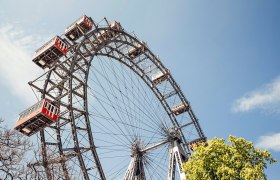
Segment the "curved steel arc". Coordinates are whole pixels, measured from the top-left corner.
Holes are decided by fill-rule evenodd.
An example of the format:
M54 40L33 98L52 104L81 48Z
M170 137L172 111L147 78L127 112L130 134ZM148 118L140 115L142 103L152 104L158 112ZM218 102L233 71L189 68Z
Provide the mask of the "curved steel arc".
M130 47L136 47L136 45L130 42L137 42L138 44L142 44L138 39L123 31L114 30L120 36L124 36L125 41L114 39L109 40L104 43L100 43L95 48L92 44L92 49L87 48L88 43L94 44L89 37L94 36L96 40L96 34L102 30L113 30L108 28L98 28L93 30L84 36L84 37L75 48L74 56L70 57L71 65L67 71L69 71L68 88L69 88L68 101L65 105L69 111L70 122L72 130L72 134L74 145L74 151L76 152L83 175L85 179L89 179L86 166L83 159L79 144L79 141L77 133L77 128L75 123L73 101L73 95L75 92L73 82L75 80L74 71L79 71L79 66L78 61L82 59L85 63L83 68L84 77L83 84L81 84L84 93L83 100L84 113L83 114L86 126L88 142L89 142L90 148L92 154L101 179L105 179L105 175L102 169L102 166L98 157L92 134L88 112L87 95L87 84L89 71L92 60L96 56L106 56L119 61L128 67L140 77L147 85L151 89L162 105L173 123L174 127L180 127L173 112L172 114L171 108L168 103L164 98L160 91L156 86L152 86L153 83L151 79L140 66L127 56L117 49L107 46L112 43L121 43L129 46ZM50 171L48 168L48 162L46 150L46 145L44 135L44 131L40 132L42 144L41 143L43 162L48 179L51 179ZM156 67L161 70L165 70L166 69L157 57L152 53L147 46L147 52L143 52ZM170 75L167 81L172 85L182 102L186 102L190 106L188 102L173 78L170 73ZM200 137L205 137L198 123L198 121L190 107L188 112ZM60 157L63 157L64 154L61 141L60 128L63 125L58 123L55 128L59 129L56 131ZM42 97L43 99L46 95L52 96L46 93L47 86L50 81L50 76L53 72L51 68L48 75L43 88ZM64 176L68 176L66 165L64 160L61 161L64 173ZM110 53L105 54L100 51L105 48L112 48ZM179 131L186 146L187 142L180 128ZM60 104L63 104L60 99L62 95L62 89L60 95L56 97ZM112 52L116 52L120 57L114 56ZM61 63L52 69L54 69L63 64ZM83 52L84 47L87 53ZM89 60L85 58L90 58Z
M103 170L102 167L101 163L98 157L97 151L96 150L96 146L95 146L92 133L88 133L88 137L90 140L90 148L94 157L97 168L100 176L102 180L105 180L106 178ZM88 108L88 104L87 99L88 101L87 94L87 84L89 71L92 59L94 58L92 57L87 68L86 76L85 78L86 82L86 86L84 86L84 93L86 101L84 102L85 112L85 117L87 128L90 131L88 132L92 132L90 124L89 113Z
M88 177L87 169L83 160L80 149L79 144L77 133L77 127L76 129L74 114L72 105L73 103L72 99L73 93L73 83L72 85L73 79L73 73L70 73L69 76L70 76L69 81L69 90L70 90L68 98L69 106L70 113L69 111L70 118L70 122L72 129L72 134L74 142L74 150L77 154L80 165L80 166L82 170L83 175L86 180L89 180L89 175ZM75 55L72 60L72 62L70 68L70 72L73 72L74 67L76 63L76 59L78 55L77 52L77 48L75 51Z
M170 73L170 78L168 78L168 80L173 87L173 88L177 90L178 96L180 97L181 101L187 103L189 107L189 111L188 112L194 124L196 129L199 134L200 138L205 138L205 136L199 124L198 125L198 120L192 110L190 104L185 97L180 88ZM150 59L160 70L164 70L166 69L164 66L152 52L148 47L147 50L152 56ZM142 42L128 33L124 31L114 30L113 31L128 37L132 39L138 43L143 45ZM123 41L113 40L108 43L115 42L121 42L128 45L135 47L137 46L133 44L128 42L129 41ZM172 114L171 120L177 125L175 126L179 126L179 125L175 123L177 122L176 117ZM108 29L112 30L112 29L108 28L100 28L95 30L98 30L96 31L104 30L108 30ZM165 102L168 110L171 114L171 109L168 104L168 103ZM161 100L165 101L162 96L160 100ZM90 32L93 33L94 33L94 31ZM149 56L148 55L144 52L147 56Z

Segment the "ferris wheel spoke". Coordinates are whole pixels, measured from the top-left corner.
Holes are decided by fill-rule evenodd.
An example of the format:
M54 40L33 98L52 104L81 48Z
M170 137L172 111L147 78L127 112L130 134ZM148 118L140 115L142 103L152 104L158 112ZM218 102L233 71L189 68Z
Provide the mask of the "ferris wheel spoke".
M139 86L140 82L139 84L139 78L137 78L138 86L135 82L135 78L132 78L132 74L131 71L129 72L124 68L122 67L125 65L121 64L120 66L121 68L122 69L118 71L121 71L122 77L125 80L120 80L123 84L124 82L124 87L128 87L126 86L126 82L127 82L129 81L125 78L126 77L124 76L129 74L130 75L130 79L132 84L131 83L132 89L134 85L137 89L137 86L139 89L139 87L143 88L143 86ZM118 69L116 68L121 69L117 66L112 66L112 62L113 61L109 61L111 64L109 64L113 67L117 67L115 68ZM126 90L130 90L131 91L129 93L134 94L134 91L132 91L131 90L126 88ZM144 98L147 97L142 94L142 95L138 97L142 97ZM139 98L135 98L135 96L133 97L138 100L139 100ZM118 76L117 72L116 75L115 73L116 77ZM106 61L104 61L104 64L106 64ZM141 93L143 92L141 91L137 91ZM139 101L140 103L143 101ZM150 112L148 113L152 113L154 112ZM107 68L109 69L111 68L108 68L108 65ZM122 78L117 77L120 79ZM145 93L147 92L145 91L144 91Z
M146 109L142 110L143 109L139 108L139 105L136 105L135 103L133 104L135 108L136 106L138 110L142 112L140 113L142 113L147 117L151 119L154 119L156 121L158 120L150 116L151 115L146 113L148 112L143 111ZM128 99L130 98L128 97L121 92L120 94L125 96L127 100ZM139 101L139 97L134 96L133 99L138 99L138 103ZM148 103L147 106L150 106ZM145 106L143 107L147 109ZM110 94L112 93L107 93ZM107 78L106 80L108 80ZM137 114L139 114L138 112ZM106 97L105 98L106 100Z
M144 105L145 110L150 113L148 114L155 115L154 117L153 115L154 120L161 119L162 119L163 116L159 116L159 114L157 114L157 111L161 108L154 108L156 107L150 105L151 103L156 102L154 101L147 101L149 100L145 97L148 97L147 91L145 90L143 85L140 85L140 79L138 78L135 80L132 75L132 72L127 70L124 66L125 65L121 64L121 73L124 80L124 87L128 87L126 85L127 80L124 76L130 74L131 86L133 90L133 87L138 90L137 93L138 93L138 97L141 97L141 99L136 96L134 92L134 91L127 88L124 88L127 90L127 93L130 93L133 95L133 100L137 100L140 104L144 102L147 106L148 104L151 109L151 111L148 111L150 109L145 108L146 106L145 107ZM113 66L112 65L112 61L108 61L110 62L112 67L115 67ZM116 72L116 77L118 76ZM117 65L116 67L118 68ZM159 102L158 104L160 104ZM128 91L129 90L129 92Z
M123 110L122 108L123 112L118 113L120 112L115 109L119 106L113 106L113 108L115 111L115 112L119 118L120 119L124 121L128 120L127 119L126 117L125 119L125 114L128 114L124 112L127 112L126 106L124 106ZM111 81L106 81L109 88L107 88L111 91L109 93L113 95L114 98L118 97L117 96L115 92L115 90L121 91L116 87L115 86L116 86L115 84L112 88L113 84ZM103 64L100 63L100 61L97 62L100 64L102 70L106 77L104 78L108 80L109 79L108 74L106 70L103 65ZM113 104L113 103L108 97L108 94L105 92L106 97L109 99L110 103ZM102 88L102 90L106 89L100 84ZM121 98L123 98L122 95L121 93ZM127 131L129 130L128 128Z
M139 130L144 131L148 133L152 133L157 132L159 133L159 129L154 129L153 127L149 126L151 128L146 129L136 126L124 123L125 122L119 121L118 120L111 117L105 117L105 119L103 115L102 118L107 120L107 122L109 122L113 121L115 123L121 124L126 126L129 127L133 128L134 129L141 129ZM123 137L124 136L126 135L122 133ZM104 127L105 129L107 128L105 127ZM150 137L149 135L148 137ZM131 134L130 135L131 137Z
M116 107L119 107L117 105L113 105L111 100L110 99L108 103L110 103L113 108L115 112L118 117L118 119L123 120L126 118L121 117L119 113L116 109ZM111 114L107 111L106 109L107 113L107 114ZM99 103L101 100L98 99ZM102 104L103 107L105 106L101 103L99 104ZM105 93L107 97L109 96ZM103 86L102 87L104 90ZM104 109L106 108L102 108Z
M107 119L115 120L115 118L112 118L110 114L108 113L107 113L109 117L105 117L105 116L100 114L100 113L97 114L98 111L95 109L93 110L97 112L92 112L93 116L98 116L103 117ZM134 113L132 114L128 114L127 117L128 115L130 119L136 119L140 121L144 119L145 121L145 118L142 118L140 119L134 116L138 113ZM105 107L106 105L110 105L110 104L106 102L105 104L101 102L104 101L99 99L100 98L96 98L98 102L103 106L101 107L105 110L106 108ZM114 109L118 110L122 112L123 112L125 111L116 105L120 105L118 104L113 104ZM131 121L127 121L122 123L130 126L133 127L138 127L132 124L131 125ZM151 129L155 130L156 133L158 131L155 129L150 125L147 125L152 128ZM144 122L149 122L152 120L147 120ZM157 128L158 125L159 124L155 124ZM146 125L148 124L146 123L142 123ZM121 120L123 119L119 120L119 121L123 121Z
M117 74L114 69L114 65L111 65L111 68L107 68L108 66L104 68L104 66L102 65L106 63L101 64L101 65L103 68L102 68L106 73L107 74L106 70L104 69L108 69L112 71L110 72L112 72L115 79L116 85L114 85L113 89L111 85L112 92L114 88L115 89L119 92L122 92L120 93L121 97L122 102L121 100L121 102L124 106L125 112L127 113L123 113L127 116L127 119L129 119L128 114L128 107L129 109L130 110L132 109L130 107L130 106L125 103L124 98L124 94L121 89L120 86L120 84L117 77ZM130 111L129 114L132 114L132 112ZM126 87L126 86L125 84L124 87ZM108 80L108 75L107 78ZM126 89L128 88L124 88Z

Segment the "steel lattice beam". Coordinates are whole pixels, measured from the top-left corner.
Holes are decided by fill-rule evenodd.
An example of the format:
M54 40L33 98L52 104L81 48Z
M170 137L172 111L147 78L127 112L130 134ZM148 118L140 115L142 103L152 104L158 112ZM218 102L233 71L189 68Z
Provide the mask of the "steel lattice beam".
M154 72L159 71L163 71L166 69L157 56L154 55L148 47L136 58L130 58L126 49L137 47L135 43L142 44L137 38L124 31L113 30L118 35L111 39L104 39L101 41L97 38L102 30L112 31L109 26L100 28L96 25L95 29L84 35L78 43L74 44L68 43L70 51L52 68L46 74L44 85L36 85L36 79L28 84L42 94L41 98L49 98L57 103L63 109L60 115L60 121L54 126L40 132L41 148L42 158L35 166L43 166L48 179L51 179L52 175L49 166L54 163L61 164L65 178L69 178L69 174L67 168L67 162L74 158L78 159L79 163L84 179L90 179L87 171L93 169L83 162L84 160L83 153L91 153L92 161L95 163L93 167L97 170L100 179L105 179L105 175L95 147L89 119L87 93L87 85L89 70L91 65L91 61L97 56L105 56L118 61L128 67L144 81L158 99L173 123L174 127L178 129L182 143L174 142L170 151L170 163L169 172L169 176L172 177L175 161L179 164L184 161L175 153L183 153L187 159L187 154L191 153L187 146L190 141L186 139L174 114L171 109L172 105L168 100L168 98L176 96L182 103L186 103L189 107L187 112L191 120L186 126L194 126L200 138L205 138L197 119L192 110L189 103L181 91L171 74L165 80L173 89L168 92L162 92L156 83L154 84L151 77ZM63 141L61 138L62 129L70 124L74 147L71 153L66 153ZM87 151L83 151L86 147L80 147L79 131L86 133ZM46 132L52 130L56 136L52 142L47 141L45 137ZM135 168L135 162L142 164L140 156L136 156L131 162L131 169ZM73 98L78 98L82 103L82 107L75 107ZM56 158L50 160L47 156L51 153L56 153ZM82 121L85 126L76 126L76 120ZM52 78L52 76L57 76L56 82ZM138 168L143 169L142 165ZM54 147L58 147L56 151Z

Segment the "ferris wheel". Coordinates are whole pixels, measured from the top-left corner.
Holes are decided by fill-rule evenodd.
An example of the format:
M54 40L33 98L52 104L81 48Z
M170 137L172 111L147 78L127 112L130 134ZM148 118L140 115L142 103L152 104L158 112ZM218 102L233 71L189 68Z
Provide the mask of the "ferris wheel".
M187 161L192 151L192 145L207 140L190 105L170 72L162 63L159 57L153 54L146 42L139 40L135 35L124 30L120 23L115 21L110 23L105 17L100 23L95 23L91 18L84 15L68 27L63 35L55 37L36 51L33 60L37 65L46 70L42 75L29 83L32 88L41 95L39 102L22 112L16 126L17 130L28 136L36 134L41 147L35 162L29 164L36 172L36 179L110 179L114 180L121 179L129 180L162 179L185 179L185 175L182 169L182 163Z

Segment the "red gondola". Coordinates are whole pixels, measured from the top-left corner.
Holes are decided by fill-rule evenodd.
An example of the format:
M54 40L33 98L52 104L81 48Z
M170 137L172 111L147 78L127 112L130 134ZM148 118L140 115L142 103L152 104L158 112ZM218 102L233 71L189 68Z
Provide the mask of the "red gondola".
M59 108L53 104L50 100L46 99L43 99L27 109L21 113L20 114L15 127L14 129L28 136L30 136L41 130L47 126L51 125L53 123L58 121Z
M38 65L40 67L44 69L47 67L49 67L49 68L61 57L67 53L67 44L58 36L56 36L53 38L37 50L36 50L32 61Z
M69 26L66 29L64 34L69 40L74 41L81 37L84 33L86 33L91 30L94 23L92 19L90 18L85 15L81 17Z

